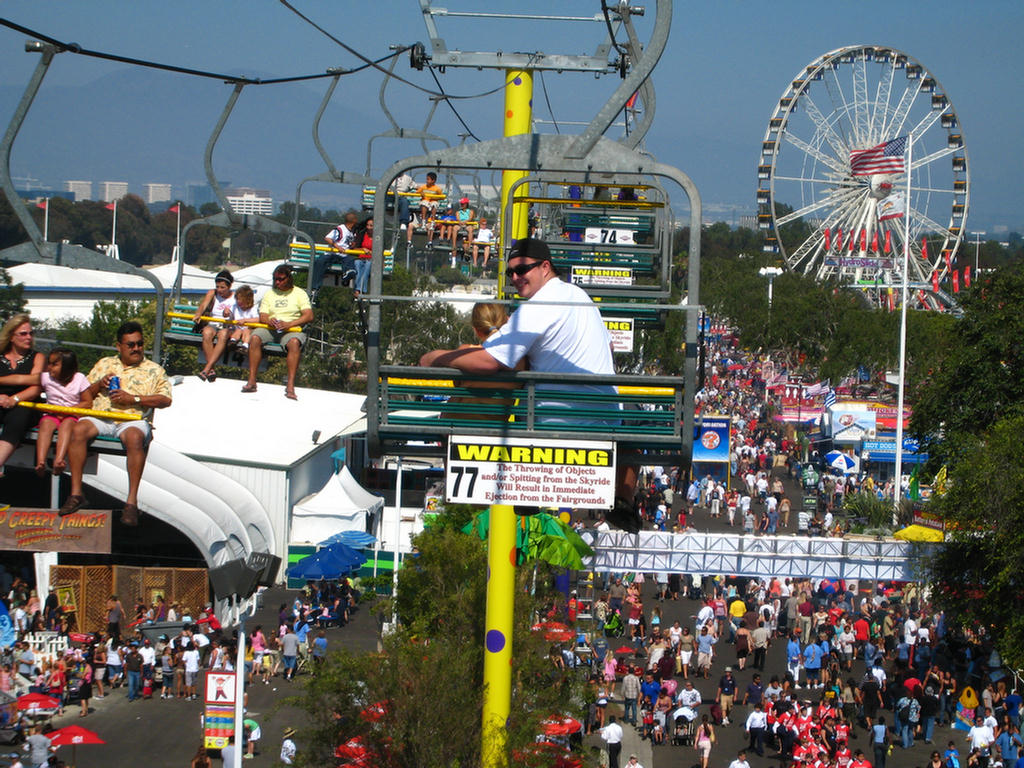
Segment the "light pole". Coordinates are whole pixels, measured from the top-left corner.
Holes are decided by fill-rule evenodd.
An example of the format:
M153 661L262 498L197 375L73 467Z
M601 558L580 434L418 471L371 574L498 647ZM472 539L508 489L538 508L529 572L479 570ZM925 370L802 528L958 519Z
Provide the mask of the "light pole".
M760 276L768 278L768 330L770 334L771 320L771 313L773 301L773 283L775 278L783 273L783 269L779 267L771 266L759 268L758 272Z

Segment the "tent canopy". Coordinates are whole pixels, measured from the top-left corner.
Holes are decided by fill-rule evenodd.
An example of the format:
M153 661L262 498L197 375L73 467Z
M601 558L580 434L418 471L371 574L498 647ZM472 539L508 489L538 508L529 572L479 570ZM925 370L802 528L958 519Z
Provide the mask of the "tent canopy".
M366 531L368 517L383 508L383 499L368 492L359 485L347 467L343 466L339 473L330 477L325 485L319 492L293 506L290 542L321 542L343 531Z

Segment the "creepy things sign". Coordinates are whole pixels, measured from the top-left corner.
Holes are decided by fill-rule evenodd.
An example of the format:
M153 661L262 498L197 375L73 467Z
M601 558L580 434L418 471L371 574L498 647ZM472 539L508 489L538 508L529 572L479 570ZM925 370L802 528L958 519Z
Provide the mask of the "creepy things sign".
M61 518L56 510L36 508L15 508L8 505L0 505L0 550L45 551L103 553L111 553L111 510L85 510Z

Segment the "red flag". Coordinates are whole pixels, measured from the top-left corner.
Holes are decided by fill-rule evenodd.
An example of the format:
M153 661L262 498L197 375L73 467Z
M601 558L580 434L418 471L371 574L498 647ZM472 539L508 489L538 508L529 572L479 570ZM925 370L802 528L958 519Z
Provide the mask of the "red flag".
M930 308L926 300L926 293L922 290L918 290L918 296L919 300L926 309Z
M927 245L927 236L923 236L921 242L921 252L920 256L922 260L928 260Z
M175 205L169 208L167 212L174 213L178 213L179 211L179 204L175 204Z
M871 250L876 253L878 252L879 244L878 237L878 233L876 229L873 234L871 245Z
M836 238L836 246L837 250L841 250L843 242L843 232L842 228L838 228Z
M892 250L891 234L891 230L886 230L885 234L884 247L884 253L889 254Z
M964 284L965 288L969 288L971 284L971 269L970 265L964 266L963 275Z
M116 206L114 203L109 203L104 207L108 210L115 210Z
M931 275L931 279L933 291L937 293L939 290L939 276L937 271L933 270Z
M42 209L46 209L48 204L48 199L44 199L42 202L38 202L36 205L37 207Z
M825 232L825 246L826 250L831 250L831 236L830 229L826 227Z
M860 236L860 251L867 251L867 237L865 229L861 229Z
M626 107L631 109L635 106L638 96L638 90L627 100Z
M854 231L850 231L849 235L848 244L848 251L852 252L854 249L854 245L856 237L856 233Z
M943 253L946 267L947 271L952 271L951 260L951 254L950 250L944 250Z
M959 292L959 274L958 270L952 270L952 280L954 294Z

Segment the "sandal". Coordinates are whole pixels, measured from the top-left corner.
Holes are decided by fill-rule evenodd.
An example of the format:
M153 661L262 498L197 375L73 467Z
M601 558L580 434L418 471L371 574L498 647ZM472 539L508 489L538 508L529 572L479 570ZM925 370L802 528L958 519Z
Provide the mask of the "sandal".
M241 392L244 393L253 393L257 391L257 384L247 384L242 387Z
M206 376L205 380L211 383L215 381L217 377L217 373L214 371L210 371Z
M285 389L285 397L292 400L297 400L297 396L294 389Z
M205 382L208 381L208 374L204 371L200 370L202 371L198 372L197 377L201 380Z
M122 524L133 527L138 525L140 512L138 506L127 502L121 512L121 520Z

